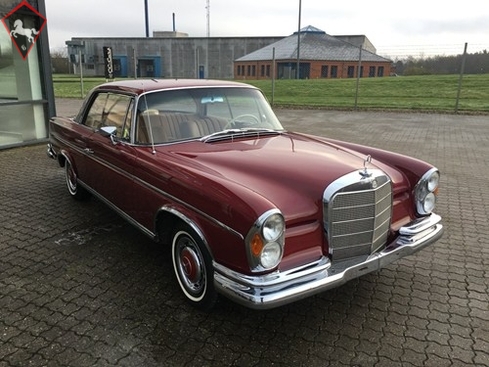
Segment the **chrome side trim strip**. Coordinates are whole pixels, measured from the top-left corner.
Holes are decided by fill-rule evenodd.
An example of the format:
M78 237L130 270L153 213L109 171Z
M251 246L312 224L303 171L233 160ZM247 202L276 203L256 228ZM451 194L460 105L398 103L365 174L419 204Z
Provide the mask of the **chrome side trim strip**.
M72 149L77 151L83 155L88 159L92 159L107 167L108 169L112 169L134 181L150 189L155 191L169 199L199 214L222 228L232 233L237 236L242 240L244 240L244 235L215 218L184 201L160 189L136 176L128 174L128 173L119 169L113 165L105 162L97 158L95 158L93 154L89 154L84 150L80 149L76 146L63 139L57 139L61 142ZM114 204L104 199L92 189L83 183L82 184L86 189L100 198L105 202L110 203L111 208L117 208ZM135 221L130 217L124 214L124 218L131 218L130 223L138 223L138 227L142 225ZM146 227L141 227L146 229Z
M228 231L239 237L240 239L244 240L244 236L239 232L221 222L217 219L204 212L188 203L168 193L135 176L133 176L135 182L138 182L143 185L150 189L155 191L166 197L174 202L178 203L185 207L190 209L190 210L195 212ZM160 208L160 210L164 208L169 208L169 205L165 205L164 207Z
M147 228L142 225L111 202L87 185L82 181L78 179L77 182L106 205L110 207L113 210L120 216L138 229L144 234L154 240L157 235Z

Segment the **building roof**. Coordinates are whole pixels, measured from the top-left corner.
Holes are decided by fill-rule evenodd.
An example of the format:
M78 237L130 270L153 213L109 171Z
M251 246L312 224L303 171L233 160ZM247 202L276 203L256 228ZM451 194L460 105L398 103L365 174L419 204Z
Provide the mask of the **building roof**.
M300 29L300 60L356 61L359 59L359 47L354 45L339 38L329 35L325 32L313 26L308 26ZM235 60L239 62L252 61L268 61L273 59L273 49L275 49L275 60L297 60L298 31L294 34ZM367 50L362 49L362 61L385 62L391 62L391 60L380 56Z

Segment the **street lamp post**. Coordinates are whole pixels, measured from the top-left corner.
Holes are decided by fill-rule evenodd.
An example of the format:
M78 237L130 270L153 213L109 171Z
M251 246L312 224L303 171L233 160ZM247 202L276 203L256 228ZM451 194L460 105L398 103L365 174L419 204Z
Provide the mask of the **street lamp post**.
M146 36L148 39L149 35L149 19L148 4L148 0L144 0L145 8L145 26Z
M298 26L298 30L297 51L297 56L296 75L296 79L300 79L300 46L301 26L301 0L299 0Z

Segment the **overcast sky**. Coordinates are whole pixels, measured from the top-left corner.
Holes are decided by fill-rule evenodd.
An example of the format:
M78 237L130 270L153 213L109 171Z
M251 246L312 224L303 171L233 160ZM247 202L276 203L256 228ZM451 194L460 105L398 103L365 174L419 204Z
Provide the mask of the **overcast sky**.
M489 6L482 0L469 0L454 2L435 0L419 0L403 1L381 0L372 1L354 0L344 1L302 0L301 27L312 25L331 35L366 35L381 55L392 57L443 55L462 53L465 41L470 53L489 50ZM65 47L65 42L73 37L145 37L144 0L45 0L51 50ZM298 30L299 0L210 0L210 36L287 36ZM173 30L172 13L176 14L176 30L187 33L192 37L205 37L207 33L207 0L148 0L150 37L153 31L169 31Z

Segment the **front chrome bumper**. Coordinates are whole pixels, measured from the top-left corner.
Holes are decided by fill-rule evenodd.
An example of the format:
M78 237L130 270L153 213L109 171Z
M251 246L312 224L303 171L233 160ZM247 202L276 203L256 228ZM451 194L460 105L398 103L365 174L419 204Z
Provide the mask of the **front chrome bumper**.
M47 150L46 152L48 157L53 159L57 159L57 154L53 147L51 143L48 143L47 146Z
M381 251L373 254L363 261L354 264L332 263L326 256L315 262L291 270L258 276L250 276L235 272L219 264L214 263L214 284L218 292L238 303L254 309L267 309L281 306L341 285L350 280L379 269L403 257L413 254L440 239L443 233L443 227L441 223L441 217L433 213L430 216L418 219L400 228L398 238L387 246Z

